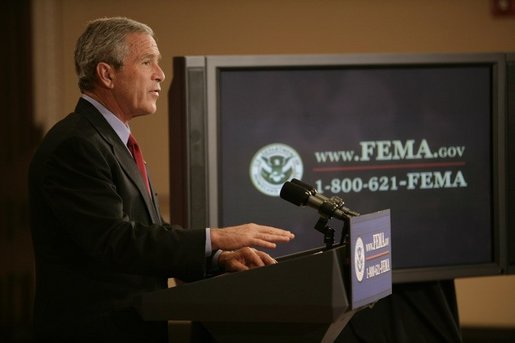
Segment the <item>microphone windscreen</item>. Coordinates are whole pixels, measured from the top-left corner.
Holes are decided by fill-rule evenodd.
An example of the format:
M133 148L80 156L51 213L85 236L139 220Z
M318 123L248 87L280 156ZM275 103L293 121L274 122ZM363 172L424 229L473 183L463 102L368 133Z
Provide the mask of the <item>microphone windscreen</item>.
M293 178L291 181L291 183L293 183L303 188L311 194L309 195L315 195L317 192L314 186L308 184L300 180Z
M280 196L281 198L298 206L304 206L307 202L310 195L310 192L304 188L294 183L290 182L285 182L281 189Z

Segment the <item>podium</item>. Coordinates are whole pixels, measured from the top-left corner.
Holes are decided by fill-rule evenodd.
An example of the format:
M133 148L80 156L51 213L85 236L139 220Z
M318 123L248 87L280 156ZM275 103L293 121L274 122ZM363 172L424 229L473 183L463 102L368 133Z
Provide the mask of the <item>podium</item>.
M137 298L137 309L144 320L189 320L201 323L208 331L216 342L333 342L357 310L351 308L348 292L348 247L342 245L328 250L305 253L290 256L276 264L237 273L225 274L202 280L144 294Z
M278 264L271 265L236 273L229 273L198 281L184 284L175 287L142 294L135 299L135 306L144 320L186 320L200 323L209 333L215 342L333 342L356 312L391 294L390 211L386 210L350 218L348 239L340 245L296 254L280 259Z

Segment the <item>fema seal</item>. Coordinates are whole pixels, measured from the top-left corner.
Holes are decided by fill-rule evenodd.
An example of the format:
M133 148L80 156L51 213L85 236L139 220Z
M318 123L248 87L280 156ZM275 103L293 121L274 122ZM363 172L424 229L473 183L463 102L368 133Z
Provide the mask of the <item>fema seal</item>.
M354 248L354 264L356 277L358 281L358 282L362 282L364 276L365 266L365 262L364 245L362 240L360 236L356 240Z
M283 183L293 178L301 179L303 172L303 164L299 154L294 149L287 145L279 143L275 143L263 147L255 154L250 163L250 177L252 182L256 189L265 194L271 196L279 196Z

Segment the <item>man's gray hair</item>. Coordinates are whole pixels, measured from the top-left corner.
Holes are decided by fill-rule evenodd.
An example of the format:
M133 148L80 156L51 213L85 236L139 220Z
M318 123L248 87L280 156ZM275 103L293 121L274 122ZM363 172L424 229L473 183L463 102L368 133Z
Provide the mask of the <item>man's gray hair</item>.
M78 39L75 51L75 67L78 78L78 82L81 92L93 89L97 79L96 70L98 63L103 62L110 64L116 69L120 68L129 51L129 47L126 41L126 35L133 33L145 33L154 36L154 32L149 26L131 19L123 17L113 17L111 18L101 18L89 22L84 32Z

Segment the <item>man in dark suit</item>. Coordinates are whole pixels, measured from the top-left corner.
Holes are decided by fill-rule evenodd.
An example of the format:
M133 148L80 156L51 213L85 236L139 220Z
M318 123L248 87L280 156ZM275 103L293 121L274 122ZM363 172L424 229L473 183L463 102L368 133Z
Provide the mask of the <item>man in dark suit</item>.
M160 54L151 29L145 25L126 18L105 18L90 22L78 41L75 53L75 63L82 95L74 111L49 131L32 160L29 176L31 226L36 259L36 289L34 315L35 332L38 339L51 342L167 342L167 323L142 321L132 306L133 297L140 293L167 287L167 278L172 277L187 281L203 278L216 268L227 271L238 271L274 263L269 255L250 247L273 248L277 242L286 242L294 237L290 232L271 227L249 224L221 229L210 228L185 229L164 223L161 218L156 194L145 175L145 167L140 171L135 160L137 153L130 151L126 144L131 136L128 121L135 117L154 113L165 75L158 63Z

